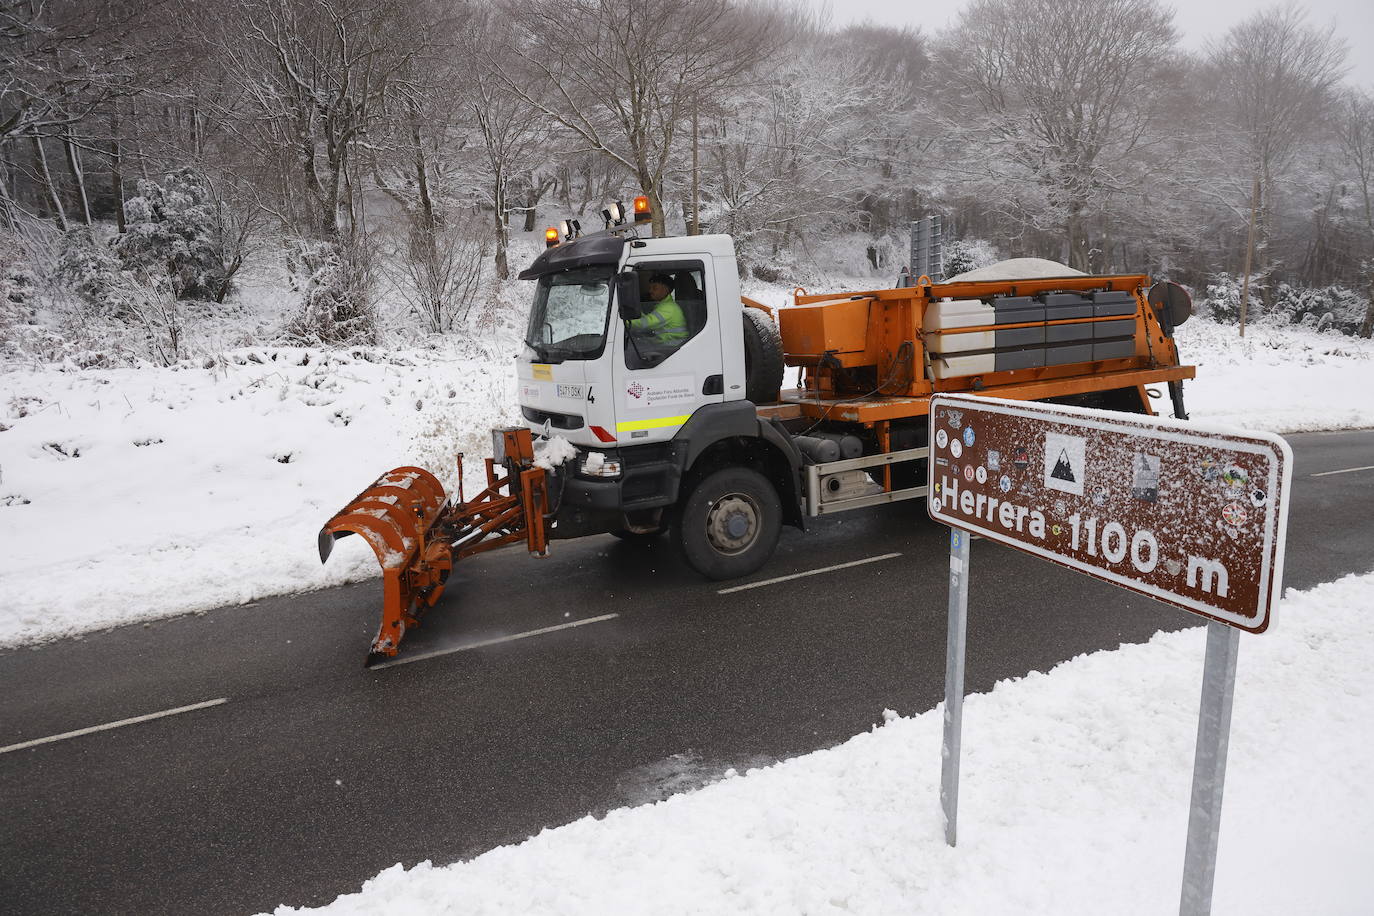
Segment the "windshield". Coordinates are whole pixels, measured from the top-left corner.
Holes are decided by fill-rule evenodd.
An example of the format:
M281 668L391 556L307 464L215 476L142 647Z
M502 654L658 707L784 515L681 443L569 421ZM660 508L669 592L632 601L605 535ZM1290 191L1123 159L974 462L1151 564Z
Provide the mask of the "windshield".
M599 357L604 347L611 295L611 279L615 270L613 265L597 265L543 276L539 278L525 342L546 362L557 362L567 359L593 359Z

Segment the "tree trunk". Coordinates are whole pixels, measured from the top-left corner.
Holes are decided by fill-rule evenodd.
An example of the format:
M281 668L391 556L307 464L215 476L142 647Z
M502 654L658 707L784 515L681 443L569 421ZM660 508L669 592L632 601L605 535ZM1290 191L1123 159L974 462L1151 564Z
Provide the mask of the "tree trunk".
M5 228L14 229L17 223L16 205L14 199L14 191L11 183L13 172L13 168L8 157L6 144L0 141L0 217L3 217Z
M1366 311L1363 321L1360 326L1358 333L1360 337L1367 339L1374 337L1374 278L1372 276L1367 289L1368 301Z
M35 132L31 137L33 148L37 179L41 189L52 209L52 213L60 230L64 232L68 230L69 226L64 208L53 184L52 178L41 137Z
M1274 303L1275 287L1272 276L1273 260L1270 248L1273 234L1272 220L1273 216L1273 179L1266 167L1261 183L1257 227L1258 238L1256 244L1257 272L1265 281L1261 289L1261 295L1266 311L1272 311Z
M699 157L699 133L698 104L694 98L692 117L692 158L691 217L688 228L688 235L701 235L700 218L700 180Z
M122 162L122 153L120 143L120 120L117 102L112 105L109 121L110 134L109 156L110 164L111 192L115 202L116 220L118 232L123 235L127 229L124 208L124 196Z
M497 168L495 177L493 198L494 204L494 228L496 245L495 260L497 277L501 280L509 279L508 250L508 232L505 219L506 201L505 179L503 169Z
M63 135L63 145L67 164L75 182L77 193L77 197L81 207L81 214L84 224L88 226L92 223L89 201L84 174L81 164L79 151L75 145L69 132Z
M1082 212L1083 206L1080 201L1075 200L1070 203L1068 215L1066 221L1066 244L1068 248L1066 263L1072 268L1087 273L1091 272L1087 254L1087 248L1084 237Z
M1243 280L1240 310L1239 336L1244 337L1248 310L1250 276L1254 250L1254 241L1256 218L1260 189L1259 176L1257 172L1253 177L1252 192L1252 204L1243 274Z

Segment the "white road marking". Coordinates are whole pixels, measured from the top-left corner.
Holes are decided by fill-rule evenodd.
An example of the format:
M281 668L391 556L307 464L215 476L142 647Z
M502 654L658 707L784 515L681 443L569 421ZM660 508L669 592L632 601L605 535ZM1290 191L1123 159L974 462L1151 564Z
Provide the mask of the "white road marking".
M613 619L620 615L613 613L584 619L505 636L497 637L477 642L417 655L401 657L371 666L372 670L401 665L446 655L545 634Z
M894 558L901 556L900 551L840 564L760 581L718 590L717 594L727 594L793 580Z
M0 754L11 752L107 730L216 706L227 702L229 698L219 698L213 700L125 719L11 745L0 748Z
M1315 473L1308 475L1315 477L1369 470L1374 470L1374 465L1367 466L1355 467L1324 472Z

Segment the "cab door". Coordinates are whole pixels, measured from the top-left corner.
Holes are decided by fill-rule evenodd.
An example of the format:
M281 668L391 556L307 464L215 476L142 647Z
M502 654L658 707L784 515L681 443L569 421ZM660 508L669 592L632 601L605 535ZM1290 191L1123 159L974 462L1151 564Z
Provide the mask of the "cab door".
M613 373L616 414L615 435L620 445L635 445L669 440L700 406L724 401L719 304L708 300L715 288L711 256L702 252L628 260L625 269L634 271L640 277L641 307L647 312L656 304L648 300L649 278L659 275L673 278L672 296L683 311L689 336L682 342L664 346L633 332L625 321L617 319Z

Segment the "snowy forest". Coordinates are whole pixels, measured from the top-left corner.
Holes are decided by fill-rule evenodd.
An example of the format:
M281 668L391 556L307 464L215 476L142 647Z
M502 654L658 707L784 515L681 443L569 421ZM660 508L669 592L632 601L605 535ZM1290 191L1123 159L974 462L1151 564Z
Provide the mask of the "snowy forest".
M432 333L476 338L525 298L511 280L536 251L542 228L568 216L595 230L607 202L647 194L656 231L732 234L747 280L792 286L842 274L890 284L905 263L911 220L938 213L945 223L948 273L1004 257L1045 256L1089 272L1140 272L1185 283L1215 318L1236 320L1244 290L1252 317L1370 337L1374 308L1374 91L1347 82L1348 42L1295 4L1259 10L1195 52L1184 49L1170 7L1152 0L970 0L943 31L836 25L811 5L737 0L137 0L0 0L0 355L101 366L147 360L164 366L217 349L261 343L353 346L419 340Z

